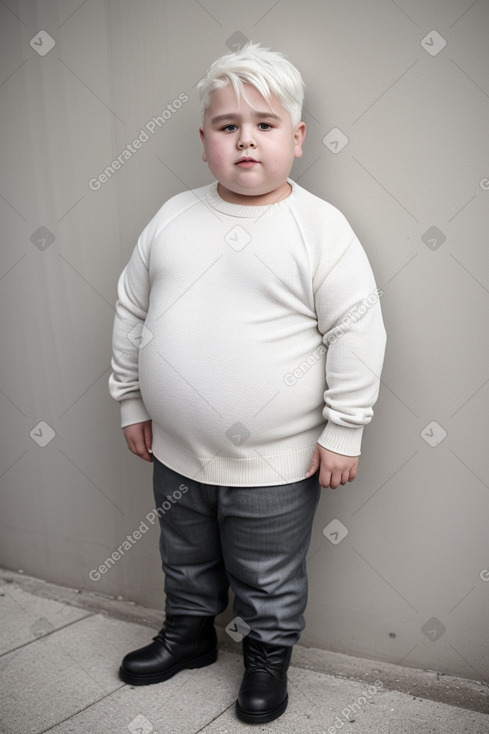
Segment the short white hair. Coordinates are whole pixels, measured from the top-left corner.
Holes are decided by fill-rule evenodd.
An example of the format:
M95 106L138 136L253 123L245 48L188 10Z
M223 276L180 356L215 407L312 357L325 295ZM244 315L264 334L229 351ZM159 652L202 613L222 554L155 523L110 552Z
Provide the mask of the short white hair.
M299 72L292 63L287 60L283 54L266 49L255 43L249 42L238 51L226 54L215 61L197 85L200 94L202 121L206 110L210 103L210 96L214 91L231 83L239 100L241 94L246 99L242 83L248 83L257 89L269 103L271 94L276 96L283 106L289 113L294 127L301 119L305 85Z

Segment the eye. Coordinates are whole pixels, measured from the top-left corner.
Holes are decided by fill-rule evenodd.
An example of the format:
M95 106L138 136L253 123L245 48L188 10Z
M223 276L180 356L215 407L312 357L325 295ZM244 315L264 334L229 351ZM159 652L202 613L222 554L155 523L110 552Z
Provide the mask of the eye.
M237 126L233 124L229 124L220 129L224 130L222 131L234 132L235 129L237 129Z
M259 123L259 125L260 129L264 130L268 130L272 128L272 124L271 126L269 123L261 122L263 123Z

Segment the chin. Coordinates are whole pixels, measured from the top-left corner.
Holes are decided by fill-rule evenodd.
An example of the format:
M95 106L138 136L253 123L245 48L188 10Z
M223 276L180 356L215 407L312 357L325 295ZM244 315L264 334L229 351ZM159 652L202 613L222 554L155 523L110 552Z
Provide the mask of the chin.
M237 186L233 189L236 193L240 193L246 195L261 195L269 193L277 188L276 186L270 184L252 185L248 186Z

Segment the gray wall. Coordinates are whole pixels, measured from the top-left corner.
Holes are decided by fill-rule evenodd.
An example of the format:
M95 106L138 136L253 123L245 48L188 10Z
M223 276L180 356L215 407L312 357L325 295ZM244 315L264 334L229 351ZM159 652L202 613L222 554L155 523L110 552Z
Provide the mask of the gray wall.
M489 257L487 249L489 89L489 3L485 0L407 0L255 1L109 0L7 0L0 5L2 63L0 81L2 261L0 269L2 430L0 447L1 565L48 580L163 607L157 528L153 524L97 582L88 576L138 527L152 508L151 467L129 454L119 427L119 409L107 392L117 280L144 225L169 196L212 180L201 156L196 82L211 62L245 37L284 52L302 71L308 88L304 116L308 129L304 157L296 162L292 178L337 206L346 214L364 244L377 278L389 340L380 396L372 424L367 428L357 480L341 489L323 490L309 556L310 590L303 644L477 678L489 675L487 619L489 587L487 450ZM92 183L124 149L128 158L104 184ZM154 130L129 157L126 149L147 125ZM178 110L173 103L182 93L190 97ZM151 120L166 109L164 122L158 126Z

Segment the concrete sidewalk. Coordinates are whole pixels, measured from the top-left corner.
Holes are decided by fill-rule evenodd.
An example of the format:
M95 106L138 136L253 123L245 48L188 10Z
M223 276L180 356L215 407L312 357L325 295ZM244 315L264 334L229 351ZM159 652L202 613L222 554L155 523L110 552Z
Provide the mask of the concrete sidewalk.
M203 669L183 671L167 682L147 687L132 687L119 681L117 671L120 660L127 651L148 643L161 625L161 613L128 603L53 585L9 571L0 571L1 646L0 653L0 731L4 734L79 734L163 733L168 734L238 734L269 732L302 734L349 734L422 734L489 733L489 687L482 683L296 646L289 672L289 707L283 716L268 725L245 725L235 717L234 705L243 670L240 649L221 628L218 662Z

